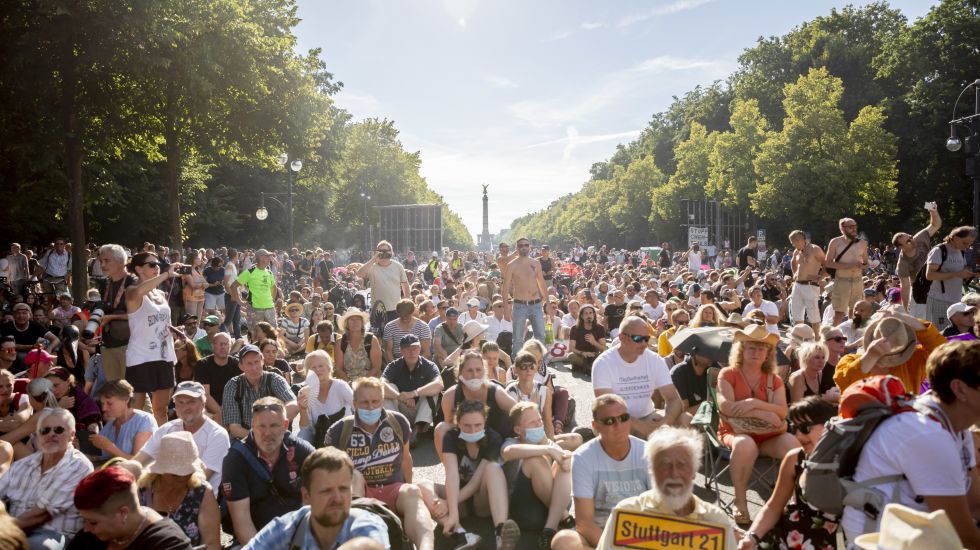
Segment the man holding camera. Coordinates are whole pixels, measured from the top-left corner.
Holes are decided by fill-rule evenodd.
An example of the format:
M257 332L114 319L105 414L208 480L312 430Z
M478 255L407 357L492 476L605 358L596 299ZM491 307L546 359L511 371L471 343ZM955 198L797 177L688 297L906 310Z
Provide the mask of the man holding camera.
M370 288L372 332L379 337L383 337L383 328L389 322L397 318L396 307L400 299L411 297L410 290L404 267L397 261L393 260L393 247L388 241L382 240L377 244L375 255L357 270L356 276L367 280ZM376 318L374 312L378 303L382 304L385 312L384 319Z
M117 244L106 244L99 249L99 262L106 279L105 285L101 293L103 300L101 307L94 310L89 322L98 321L102 329L101 353L103 360L103 368L107 381L124 380L126 371L126 353L130 335L125 296L125 291L128 286L137 284L137 279L125 270L129 255L125 248ZM101 318L97 318L100 310L103 314Z

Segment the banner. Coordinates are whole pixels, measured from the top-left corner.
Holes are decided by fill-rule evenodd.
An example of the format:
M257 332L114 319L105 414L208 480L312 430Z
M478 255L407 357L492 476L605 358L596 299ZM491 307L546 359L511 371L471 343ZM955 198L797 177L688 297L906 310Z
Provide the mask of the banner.
M688 248L696 241L703 246L708 243L709 227L703 227L689 226L688 229Z
M614 511L613 526L614 530L610 548L616 549L645 550L680 549L709 550L725 550L727 527L719 524L698 522L674 516L623 510Z

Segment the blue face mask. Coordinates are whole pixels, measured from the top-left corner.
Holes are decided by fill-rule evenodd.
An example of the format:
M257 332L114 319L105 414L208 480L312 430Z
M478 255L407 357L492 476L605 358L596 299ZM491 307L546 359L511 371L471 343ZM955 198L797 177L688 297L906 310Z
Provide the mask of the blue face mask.
M383 408L373 409L364 409L358 408L357 410L358 418L366 424L372 425L376 423L380 420L382 414Z
M459 438L466 442L471 443L475 443L483 439L486 430L482 429L480 431L473 433L460 432Z
M544 427L538 427L534 428L527 428L525 431L525 439L530 442L535 444L541 442L546 436L545 432Z

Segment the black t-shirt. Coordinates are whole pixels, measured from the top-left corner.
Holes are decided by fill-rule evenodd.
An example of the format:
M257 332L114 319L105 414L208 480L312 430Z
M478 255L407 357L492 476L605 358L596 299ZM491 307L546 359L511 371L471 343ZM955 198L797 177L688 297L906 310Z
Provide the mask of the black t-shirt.
M17 329L13 321L7 322L0 325L0 335L7 336L13 336L17 345L32 346L50 330L33 320L30 320L27 327L23 330Z
M456 455L459 475L460 488L466 485L472 478L481 460L486 460L491 463L497 463L503 439L496 431L489 427L485 427L485 436L478 444L477 457L472 457L466 451L466 443L459 436L461 430L457 427L446 432L443 439L443 445L444 453Z
M168 518L164 518L147 526L126 548L146 550L191 550L193 547L188 537L176 523ZM100 540L94 535L86 531L80 531L66 548L66 550L99 550L108 548L108 543Z
M609 331L616 329L618 329L626 314L627 306L626 304L619 305L609 304L604 307L604 315L606 319L607 327Z
M222 464L222 490L227 500L235 502L249 497L251 516L256 529L260 530L275 518L302 507L301 491L302 481L300 470L304 461L315 449L305 441L286 432L278 458L270 472L274 488L254 468L243 454L231 447ZM260 466L267 468L265 461L258 456L258 450L251 432L244 442L245 450L257 458Z
M120 288L124 289L129 286L137 284L138 280L132 274L127 274L123 280L115 281L107 278L101 293L104 306L104 314L126 314L125 290L120 291ZM102 335L102 347L113 348L124 346L128 344L130 333L127 320L114 320L103 326Z
M214 268L209 266L204 270L203 274L206 280L209 285L205 287L205 292L209 294L218 295L225 294L224 286L220 284L215 286L210 285L214 283L222 283L225 278L225 269L222 267Z
M780 298L780 294L779 289L775 286L765 286L765 284L762 288L763 298L768 301L777 302Z
M577 324L570 329L569 337L575 344L576 350L580 352L599 352L596 347L586 341L585 336L591 333L597 341L606 337L607 331L603 326L594 322L592 327L589 331L579 327Z
M740 249L737 254L737 268L743 269L748 265L747 258L757 259L757 253L755 249L754 249L747 246Z
M674 367L670 372L671 378L674 385L677 389L681 399L687 400L689 406L697 406L708 398L707 384L708 382L707 369L703 375L698 376L689 360L685 360Z
M199 382L210 387L210 397L216 401L220 407L222 401L224 388L228 381L241 373L237 358L229 356L227 364L223 365L217 365L212 354L198 361L195 367L195 378Z
M552 258L539 258L539 262L541 266L544 279L549 279L553 278L553 274L554 266Z

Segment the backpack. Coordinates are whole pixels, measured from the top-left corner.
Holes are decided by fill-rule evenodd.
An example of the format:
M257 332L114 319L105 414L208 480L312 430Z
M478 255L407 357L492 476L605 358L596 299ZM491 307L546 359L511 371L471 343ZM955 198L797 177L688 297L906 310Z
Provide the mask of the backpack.
M829 420L812 454L805 459L803 468L805 473L801 483L803 497L811 505L825 513L840 516L845 505L863 511L866 517L866 526L872 531L886 503L898 501L900 485L896 484L892 495L887 495L874 486L904 480L905 476L901 474L877 477L856 483L853 478L862 450L873 433L883 421L895 415L910 412L920 412L946 425L927 405L915 403L913 395L906 393L902 380L890 375L876 375L859 381L846 389L840 400L840 415Z
M363 346L367 355L370 356L373 340L373 334L367 331L364 336ZM349 346L349 342L347 334L343 334L341 338L340 345L342 353L346 353Z
M926 278L926 271L928 267L928 262L919 269L912 282L911 291L912 298L919 304L925 304L927 300L928 294L931 288L932 282ZM945 244L939 245L941 253L941 261L939 267L940 271L948 256L948 250ZM945 281L940 281L942 292L945 292Z
M351 508L364 510L379 516L387 526L389 542L389 547L393 550L408 550L415 548L404 532L401 519L380 500L368 497L360 497L352 499ZM303 550L310 517L307 513L302 520L297 524L289 543L288 550Z

